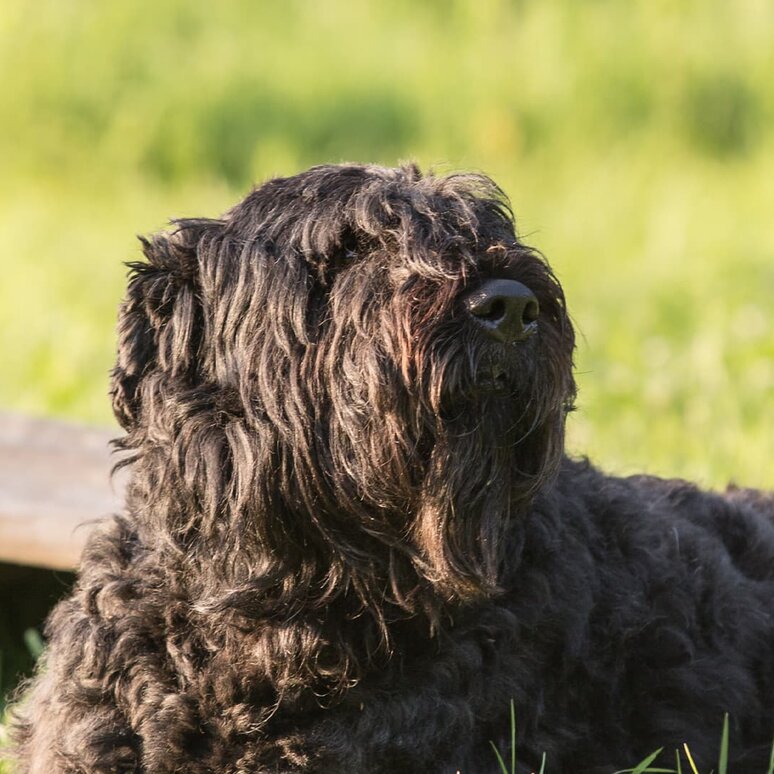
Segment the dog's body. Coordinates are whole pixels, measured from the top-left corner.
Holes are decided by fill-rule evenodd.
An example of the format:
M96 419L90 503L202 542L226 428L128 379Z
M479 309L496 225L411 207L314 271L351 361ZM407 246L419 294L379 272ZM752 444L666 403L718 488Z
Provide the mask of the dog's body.
M573 400L572 335L560 287L544 262L516 239L508 207L493 183L479 176L421 177L415 168L323 167L260 187L220 221L185 221L146 245L148 263L136 264L121 318L118 363L113 374L114 409L128 434L120 445L134 454L126 515L108 522L86 547L76 590L51 616L47 661L20 711L16 732L21 772L494 772L498 766L490 742L508 751L511 699L516 707L518 771L533 771L547 753L547 774L609 771L634 764L651 751L688 743L699 765L716 761L724 713L730 717L732 772L764 772L774 731L774 498L754 491L706 494L685 483L642 477L617 480L563 456L564 417Z

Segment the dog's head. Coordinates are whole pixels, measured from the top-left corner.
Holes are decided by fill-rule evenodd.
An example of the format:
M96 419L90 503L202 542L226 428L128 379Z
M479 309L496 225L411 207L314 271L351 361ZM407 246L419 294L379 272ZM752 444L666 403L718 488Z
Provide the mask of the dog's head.
M422 176L416 167L324 166L261 185L220 220L178 220L173 230L145 242L146 262L133 264L128 294L120 315L118 360L111 383L114 409L136 454L134 492L152 529L212 563L220 556L230 575L259 585L266 600L291 577L306 585L305 605L350 590L368 604L386 600L406 609L433 607L428 598L465 601L494 590L507 527L554 472L562 453L564 417L575 391L571 371L573 335L560 286L543 259L517 240L508 203L496 185L483 175Z

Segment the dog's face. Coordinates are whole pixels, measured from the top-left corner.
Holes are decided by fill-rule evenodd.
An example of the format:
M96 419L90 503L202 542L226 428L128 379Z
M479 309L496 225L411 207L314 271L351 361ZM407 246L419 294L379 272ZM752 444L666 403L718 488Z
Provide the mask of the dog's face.
M365 575L399 606L413 608L425 587L446 599L464 600L494 589L506 527L553 472L562 454L564 415L574 393L571 365L573 338L560 287L543 260L517 240L505 198L484 176L422 177L415 168L317 167L293 178L272 181L255 190L221 220L180 221L176 230L145 244L148 263L136 264L119 325L119 354L112 387L115 413L129 434L126 445L138 451L135 492L151 501L153 484L166 476L177 483L178 500L153 507L154 525L191 550L208 539L239 566L239 576L296 572L314 556L331 570L313 583L360 583Z

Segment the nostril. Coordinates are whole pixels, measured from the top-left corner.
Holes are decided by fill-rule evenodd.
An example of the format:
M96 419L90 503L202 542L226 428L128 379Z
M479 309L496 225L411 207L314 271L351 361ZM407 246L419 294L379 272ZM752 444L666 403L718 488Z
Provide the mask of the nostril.
M539 316L539 305L536 299L533 298L528 301L522 313L522 321L525 326L537 321Z
M470 311L474 316L480 319L495 323L501 320L505 316L506 310L506 306L505 301L501 298L496 298L487 303Z

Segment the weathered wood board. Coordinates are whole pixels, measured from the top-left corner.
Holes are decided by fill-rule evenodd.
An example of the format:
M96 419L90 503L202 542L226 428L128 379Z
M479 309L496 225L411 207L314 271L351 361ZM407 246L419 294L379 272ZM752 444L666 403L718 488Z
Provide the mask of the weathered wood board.
M76 567L85 539L96 521L120 510L125 476L118 475L111 482L110 471L113 461L108 443L120 431L85 427L56 420L38 419L0 412L0 560L18 564L67 569Z

